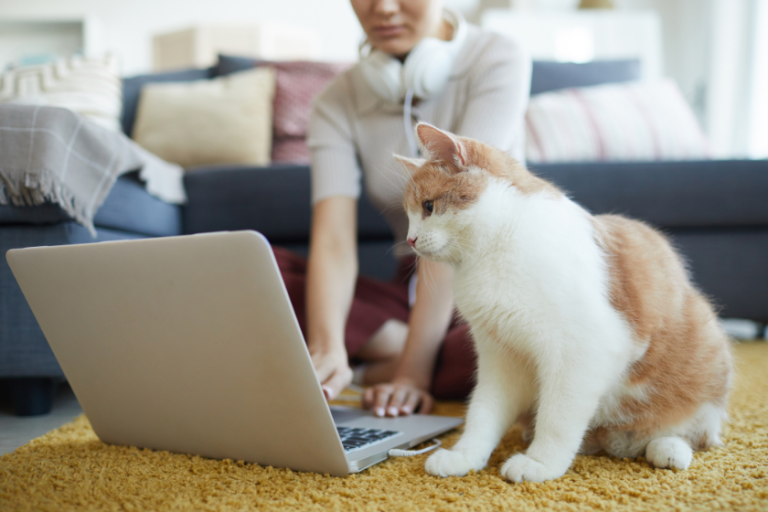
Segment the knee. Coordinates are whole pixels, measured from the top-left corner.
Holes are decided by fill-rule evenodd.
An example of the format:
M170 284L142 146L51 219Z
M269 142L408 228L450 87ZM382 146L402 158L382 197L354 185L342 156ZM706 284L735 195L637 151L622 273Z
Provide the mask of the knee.
M395 319L390 319L385 322L371 337L358 353L357 356L363 359L370 359L374 360L387 359L397 357L402 353L408 333L408 326L404 323Z

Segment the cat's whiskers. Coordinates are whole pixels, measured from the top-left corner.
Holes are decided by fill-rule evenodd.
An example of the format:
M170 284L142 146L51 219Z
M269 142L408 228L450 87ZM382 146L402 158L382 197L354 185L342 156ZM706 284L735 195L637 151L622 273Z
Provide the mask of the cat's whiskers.
M393 172L384 172L379 167L375 168L375 171L382 177L392 186L398 190L402 191L406 189L408 185L414 186L415 184L411 172L402 164L395 164L399 166L399 171ZM392 178L398 179L399 183L394 182Z
M400 246L407 245L407 242L402 241L404 242L397 242L392 245L384 254L389 255L395 252Z
M402 207L402 203L397 201L393 201L388 204L382 208L381 213L388 213Z
M409 182L413 182L409 172L405 169L400 172L386 172L377 166L374 171L389 184L388 185L399 193L396 195L402 196L403 191L407 188ZM382 213L388 212L398 207L402 207L402 203L398 201L394 201L382 208ZM396 181L392 178L396 178L399 182Z

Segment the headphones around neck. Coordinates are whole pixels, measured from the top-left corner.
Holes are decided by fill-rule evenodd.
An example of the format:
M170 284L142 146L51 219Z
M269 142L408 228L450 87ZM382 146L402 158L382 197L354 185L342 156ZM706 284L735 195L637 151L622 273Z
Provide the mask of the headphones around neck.
M463 46L467 30L465 21L459 13L445 8L444 17L454 28L453 38L449 41L428 37L423 39L411 50L403 63L391 55L373 48L365 41L361 46L359 67L366 81L377 96L386 102L392 104L402 104L408 90L412 90L415 97L425 100L440 92L447 83L457 55ZM367 47L368 53L364 53Z

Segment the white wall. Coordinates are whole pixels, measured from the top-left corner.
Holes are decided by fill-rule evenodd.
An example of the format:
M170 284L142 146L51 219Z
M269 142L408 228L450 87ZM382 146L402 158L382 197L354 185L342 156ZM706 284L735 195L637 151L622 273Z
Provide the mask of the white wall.
M706 83L709 78L708 48L711 36L710 30L711 0L614 0L615 8L622 11L647 10L656 12L661 19L664 74L675 79L702 122L705 118ZM477 7L498 8L518 6L523 10L551 12L574 10L578 5L580 0L475 0Z
M675 80L702 123L706 125L706 105L707 83L709 79L709 51L711 36L711 0L614 0L617 8L627 10L655 10L661 18L665 74Z
M272 21L311 28L320 34L322 43L320 56L322 60L351 61L357 58L356 48L362 33L348 0L97 0L0 0L0 18L15 18L34 19L94 15L101 23L104 49L119 55L126 75L151 71L151 39L153 35L204 23L222 23L243 24Z
M754 50L751 57L751 78L750 107L748 111L750 118L750 135L748 152L752 158L768 158L768 0L753 0L755 6L753 30L754 38Z
M191 27L202 23L245 24L271 21L310 28L319 34L322 42L319 59L333 61L353 61L357 59L357 47L363 34L348 0L0 0L0 18L20 18L27 19L80 17L91 14L100 21L104 50L118 54L122 60L123 74L130 75L151 71L152 63L151 39L153 35ZM445 4L465 12L476 4L476 0L445 0Z
M748 101L750 66L749 62L751 37L751 0L713 0L713 19L710 64L710 75L707 98L709 135L717 156L746 156L748 148Z

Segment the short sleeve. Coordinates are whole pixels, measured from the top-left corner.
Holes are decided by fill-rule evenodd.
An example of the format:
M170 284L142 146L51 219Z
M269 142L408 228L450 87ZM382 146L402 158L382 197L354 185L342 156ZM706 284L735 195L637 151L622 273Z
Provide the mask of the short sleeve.
M531 67L530 57L517 42L494 33L480 51L480 56L470 70L468 100L465 110L457 125L457 134L482 141L501 149L520 161L524 161L525 135L524 120L530 89Z
M307 141L311 156L312 204L333 196L344 196L358 198L361 191L361 171L355 142L353 138L352 123L350 116L351 108L349 104L350 96L346 92L347 87L346 73L343 73L326 88L315 100L310 121Z

